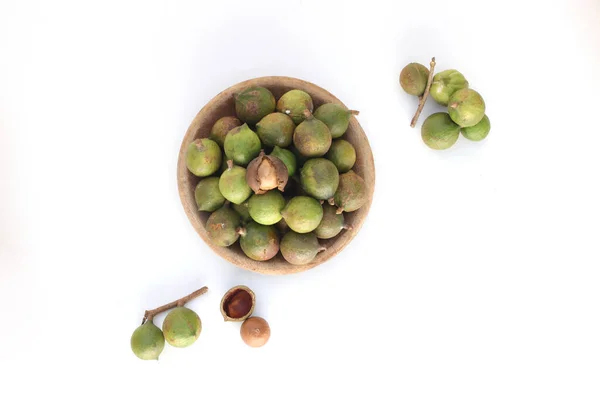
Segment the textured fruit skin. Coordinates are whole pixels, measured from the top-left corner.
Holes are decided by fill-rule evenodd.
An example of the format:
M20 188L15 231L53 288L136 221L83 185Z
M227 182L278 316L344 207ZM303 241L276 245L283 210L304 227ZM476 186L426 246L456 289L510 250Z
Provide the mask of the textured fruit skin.
M365 204L367 200L366 187L365 183L362 177L361 177L351 170L351 171L340 175L340 180L338 188L334 196L334 200L335 204L338 208L337 212L340 213L343 211L350 212L357 210Z
M208 236L215 245L223 247L228 247L235 243L239 237L238 229L240 226L240 216L233 210L226 206L224 206L211 214L207 220L206 225L206 229Z
M296 172L297 166L296 159L294 155L290 150L284 149L276 145L270 155L276 157L282 161L286 167L288 171L288 176L292 176Z
M225 154L228 160L232 160L236 165L246 166L261 152L261 143L257 134L249 128L247 124L244 124L231 130L225 138L224 147Z
M346 227L344 213L336 214L337 207L327 204L323 204L323 217L319 225L314 232L319 239L328 239L332 238L336 236Z
M211 175L217 171L221 165L222 155L220 148L217 143L209 139L195 139L188 147L186 153L186 165L189 171L196 176L203 177Z
M344 135L348 128L351 116L358 112L348 110L340 105L332 103L326 103L317 108L313 114L315 118L326 124L330 131L332 138L338 138Z
M421 129L421 134L423 142L429 147L436 150L444 150L449 148L455 144L459 136L460 128L450 117L447 113L441 112L430 115L423 123Z
M287 92L281 96L277 103L277 110L280 112L290 116L294 123L297 125L305 120L304 110L309 110L312 114L313 108L313 102L311 96L307 93L301 90L294 89Z
M260 121L261 119L275 110L276 101L272 93L267 89L263 87L252 87L243 91L235 96L235 104L236 114L239 119L244 122L253 125Z
M250 317L243 322L240 329L240 335L243 341L250 347L257 348L264 346L268 341L270 337L270 327L266 320L260 317Z
M224 198L235 204L240 204L249 198L252 193L251 189L248 185L246 179L246 169L239 166L231 165L233 166L223 173L219 179L219 189Z
M469 84L468 82L462 74L456 70L453 69L447 70L435 74L433 79L429 94L436 102L447 107L450 98L456 91L464 88L468 88Z
M253 220L262 225L273 225L280 221L282 218L281 212L285 205L285 200L282 194L276 190L272 190L262 194L254 194L249 201L249 213Z
M165 339L169 344L175 347L182 348L192 345L198 338L202 329L202 324L198 315L191 309L184 307L176 307L169 312L165 318L162 326Z
M340 173L345 173L352 169L356 161L356 153L355 149L353 145L347 141L342 139L338 139L333 141L331 146L327 154L326 153L326 158L333 162L333 163L337 168Z
M240 215L241 219L241 221L245 223L251 221L252 219L249 213L249 202L247 201L242 202L244 203L238 204L232 203L232 208Z
M245 231L240 240L240 246L245 255L254 260L259 261L266 261L271 259L276 256L279 250L279 238L277 230L274 226L266 226L255 222L251 222L245 227Z
M289 176L287 167L285 165L279 158L269 155L265 155L264 151L261 151L258 157L257 157L248 164L246 176L247 183L256 194L262 194L272 189L276 188L283 192L288 181Z
M339 184L339 175L338 170L333 162L324 158L315 158L307 161L302 168L300 174L301 184L304 191L311 196L320 200L326 200L334 196Z
M411 95L418 96L422 96L426 88L429 73L429 69L423 65L418 63L410 63L401 70L399 81L404 91Z
M448 107L448 112L453 121L461 127L470 127L475 125L481 121L485 114L485 103L481 95L473 89L465 88L457 91L450 97Z
M139 326L133 333L130 342L133 353L139 358L143 360L158 360L159 357L165 346L165 339L162 331L154 325L152 321L146 321L143 325Z
M204 211L213 212L224 205L225 199L219 189L219 177L209 177L201 180L197 185L195 189L195 200L199 211Z
M281 213L290 229L299 233L307 233L313 231L321 222L323 215L323 210L321 204L314 198L306 196L296 196L289 201L284 208Z
M214 141L222 147L224 146L224 141L227 134L230 130L243 124L238 118L231 116L225 116L216 121L212 128L210 133L209 138Z
M279 112L275 112L267 115L256 124L256 131L263 145L270 147L278 146L287 147L292 143L293 134L296 126L292 119L287 115Z
M320 157L325 155L331 146L332 141L332 137L328 127L321 121L311 116L308 117L308 118L297 126L294 132L293 141L295 147L304 157Z
M285 260L294 265L303 265L312 262L322 248L315 234L311 232L302 234L292 231L288 231L283 237L280 243L280 250Z
M485 114L481 121L475 125L471 127L465 127L461 129L461 132L465 138L474 141L480 141L486 138L490 131L491 127L489 118Z

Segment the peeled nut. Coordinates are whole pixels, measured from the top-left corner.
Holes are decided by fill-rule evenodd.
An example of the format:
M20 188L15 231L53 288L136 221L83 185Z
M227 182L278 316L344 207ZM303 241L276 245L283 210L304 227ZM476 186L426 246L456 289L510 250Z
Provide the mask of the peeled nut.
M242 285L238 285L228 290L222 298L220 309L225 321L244 321L252 314L255 304L255 293L247 287Z
M247 168L246 179L247 183L256 194L263 194L270 190L277 188L282 192L283 192L288 180L288 170L284 163L277 157L265 154L262 150L258 157L251 161Z
M267 321L260 317L252 317L245 320L242 325L240 330L240 334L243 340L248 346L258 348L256 347L261 347L266 344L270 337L270 327Z

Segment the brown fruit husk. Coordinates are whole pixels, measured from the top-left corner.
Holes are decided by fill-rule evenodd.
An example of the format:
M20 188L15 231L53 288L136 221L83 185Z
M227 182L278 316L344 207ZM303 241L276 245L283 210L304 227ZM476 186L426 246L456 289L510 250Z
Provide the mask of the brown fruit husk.
M237 286L233 287L226 292L222 298L220 305L220 311L223 316L225 321L243 321L252 315L255 305L255 295L253 291L246 286L242 285ZM238 291L244 291L250 294L251 300L251 307L249 311L245 315L238 318L233 318L227 314L226 308L227 306L227 302L232 298L230 297L235 296Z
M258 157L251 161L247 167L246 180L248 184L255 194L263 194L268 191L276 188L283 193L289 177L287 167L279 158L265 154L262 150Z

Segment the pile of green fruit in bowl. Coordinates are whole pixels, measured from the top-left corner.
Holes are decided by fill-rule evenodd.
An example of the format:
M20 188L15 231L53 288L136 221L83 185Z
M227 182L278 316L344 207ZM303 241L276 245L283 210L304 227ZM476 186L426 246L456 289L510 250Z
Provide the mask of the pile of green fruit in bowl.
M339 253L354 237L363 223L371 203L375 180L372 153L366 137L355 117L359 112L350 110L331 94L311 83L289 77L264 77L240 83L220 93L199 112L188 130L181 146L178 167L178 181L180 196L186 213L196 231L213 250L235 265L261 273L286 274L303 271L318 265Z

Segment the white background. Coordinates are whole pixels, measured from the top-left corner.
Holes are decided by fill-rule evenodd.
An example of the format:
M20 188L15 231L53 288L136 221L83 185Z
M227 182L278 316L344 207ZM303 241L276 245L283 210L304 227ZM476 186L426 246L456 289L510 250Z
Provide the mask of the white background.
M53 393L59 398L342 399L349 397L371 399L600 399L599 127L600 5L597 0L529 1L363 1L359 3L312 1L2 1L0 5L0 386L2 399L44 398ZM176 162L181 139L197 111L218 92L239 81L263 75L286 75L313 81L361 112L359 119L371 142L377 169L375 200L366 224L351 246L329 263L300 275L280 277L259 276L234 267L213 254L192 229L180 205L176 184ZM436 153L421 142L419 128L408 127L418 101L400 90L397 75L407 62L426 63L436 55L439 70L458 68L485 98L493 130L483 143L460 141L450 150ZM202 318L204 328L198 342L186 350L166 347L159 362L142 362L132 355L128 342L144 311L182 296L206 284L210 292L189 304ZM249 285L258 295L256 313L271 322L272 339L263 349L250 349L241 342L238 324L222 322L218 305L223 292L237 284ZM430 101L421 120L439 108Z

